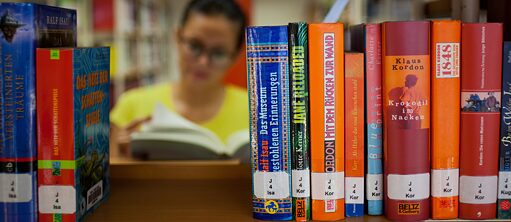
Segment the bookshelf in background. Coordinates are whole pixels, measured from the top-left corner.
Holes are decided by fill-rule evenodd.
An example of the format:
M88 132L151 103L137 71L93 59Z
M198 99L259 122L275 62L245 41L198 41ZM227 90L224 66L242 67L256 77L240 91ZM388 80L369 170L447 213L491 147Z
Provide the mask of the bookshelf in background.
M99 46L111 46L111 107L115 104L116 99L125 91L137 87L152 84L161 80L171 79L172 68L171 57L175 45L169 44L172 40L172 34L175 27L175 17L172 10L176 5L180 5L182 1L148 0L92 0L88 1L74 0L31 0L36 3L76 9L78 17L78 33L79 39L78 46L82 47Z

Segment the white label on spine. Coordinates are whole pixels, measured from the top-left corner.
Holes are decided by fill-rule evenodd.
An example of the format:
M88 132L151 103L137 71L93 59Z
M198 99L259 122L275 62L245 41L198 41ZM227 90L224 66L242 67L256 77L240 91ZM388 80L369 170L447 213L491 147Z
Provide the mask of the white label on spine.
M289 174L281 171L277 172L264 172L258 171L254 173L254 194L257 198L270 199L277 199L288 198L290 195L290 183Z
M101 180L95 185L87 191L87 210L91 209L91 208L99 202L100 202L103 196L103 181Z
M429 198L430 194L430 173L425 173L423 174L411 174L407 175L391 174L388 175L387 189L389 198L395 200L421 200Z
M76 192L74 186L61 186L49 185L39 186L38 192L39 194L39 212L45 214L71 214L75 213L76 209Z
M499 177L498 198L501 199L511 199L511 172L505 172L501 171L503 172L499 172Z
M367 174L366 177L366 183L367 187L366 192L367 200L383 200L383 175L381 174Z
M314 171L311 175L312 179L312 199L317 200L333 200L340 199L344 198L344 172L322 173L314 173Z
M458 196L458 187L459 169L445 169L443 170L432 170L432 174L431 191L433 197L449 197Z
M497 189L497 184L498 180L497 176L460 176L460 202L470 204L487 204L496 203L497 195L496 191Z
M364 178L362 177L346 177L345 184L346 191L345 196L345 201L346 203L355 204L363 204L364 202Z
M293 197L297 197L301 198L310 197L310 172L307 168L307 170L292 170L292 183Z
M33 183L32 178L33 178L31 174L22 174L4 173L0 173L0 202L13 203L17 203L28 202L32 200L32 194L33 196L32 187Z

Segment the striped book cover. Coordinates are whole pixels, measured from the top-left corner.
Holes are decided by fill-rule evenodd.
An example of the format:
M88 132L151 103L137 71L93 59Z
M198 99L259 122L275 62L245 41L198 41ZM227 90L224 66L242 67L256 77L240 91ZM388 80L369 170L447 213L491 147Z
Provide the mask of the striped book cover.
M359 52L363 52L365 56L365 92L366 96L365 105L365 136L366 172L365 183L366 187L367 213L370 215L383 215L383 165L382 158L383 154L382 135L383 113L382 104L382 63L381 58L382 54L381 37L381 24L362 24L350 27L352 50Z
M364 91L364 53L345 53L345 70L344 74L345 78L344 82L345 84L345 155L345 213L346 217L354 217L363 216L365 211L364 204L364 107L365 103L364 100L365 96Z
M431 95L432 99L431 112L431 165L431 197L432 219L454 219L458 217L458 190L459 168L459 159L460 111L459 107L460 101L460 62L461 50L460 46L461 36L461 21L432 21L431 26Z
M291 79L290 83L291 121L292 162L292 184L293 206L293 216L296 221L305 221L311 219L310 179L310 131L309 108L309 93L308 50L308 32L306 23L289 23L289 56L290 66L289 70Z
M250 126L251 162L253 181L252 193L253 217L257 219L270 220L292 220L291 171L289 97L288 26L267 26L265 27L248 27L246 31L247 63L250 115Z
M345 218L344 207L344 85L344 33L343 24L337 23L323 24L309 24L309 31L310 91L311 151L312 216L313 220L339 220Z

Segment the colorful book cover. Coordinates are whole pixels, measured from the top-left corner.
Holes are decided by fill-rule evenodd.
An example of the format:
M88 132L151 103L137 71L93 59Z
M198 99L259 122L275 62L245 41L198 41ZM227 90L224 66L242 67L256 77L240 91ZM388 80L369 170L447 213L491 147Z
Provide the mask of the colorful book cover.
M430 124L430 53L429 49L430 23L426 21L422 22L384 22L382 28L383 55L384 129L384 162L385 216L389 219L395 221L415 221L428 219L430 210L430 169L429 146Z
M459 218L466 219L496 219L497 184L500 132L500 117L502 77L502 24L496 23L462 23L461 70L461 105L460 157L459 202Z
M36 151L35 76L35 48L40 47L56 47L67 46L71 47L76 45L76 11L27 3L0 3L0 73L2 80L2 122L2 137L0 156L0 186L3 192L0 192L0 221L37 221L36 182Z
M292 212L291 179L291 155L289 101L288 26L267 26L265 27L250 27L246 28L247 65L250 108L250 126L251 160L253 181L252 194L253 217L257 219L270 220L291 220L293 216Z
M345 92L345 178L345 213L346 217L356 217L364 215L364 147L364 100L365 96L364 91L364 53L345 53L345 70L344 74Z
M497 217L500 219L511 219L511 42L507 41L503 43L503 64L502 87L502 102L500 130L500 152L498 184L498 200L497 204L498 210Z
M432 219L456 219L458 216L458 196L459 160L460 110L458 106L460 102L460 61L461 21L432 21L431 26L431 98L431 165L431 197Z
M108 196L110 188L109 177L109 107L110 61L109 48L92 48L62 49L37 49L36 80L38 145L38 193L39 221L43 222L64 221L82 221L85 215L93 210Z
M293 205L293 216L296 221L305 221L311 219L310 179L310 131L309 108L309 93L308 48L308 35L306 23L289 23L289 56L290 66L289 70L291 81L290 80L291 122L292 162L292 183Z
M365 91L366 95L365 106L365 155L366 177L365 183L366 187L367 211L369 215L383 215L383 189L382 136L383 110L382 107L382 71L381 52L382 48L381 43L381 24L364 24L350 27L351 35L351 43L352 50L365 53Z
M345 218L344 207L344 85L344 29L341 23L309 24L309 55L310 86L309 90L310 96L311 148L311 166L312 220L339 220Z

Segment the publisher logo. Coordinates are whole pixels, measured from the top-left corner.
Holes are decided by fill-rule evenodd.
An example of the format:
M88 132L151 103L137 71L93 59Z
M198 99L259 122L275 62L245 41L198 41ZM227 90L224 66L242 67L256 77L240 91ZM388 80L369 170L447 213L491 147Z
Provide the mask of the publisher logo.
M336 200L325 200L325 212L335 212L336 210Z
M500 206L501 210L502 210L506 211L511 209L511 205L510 201L506 200L503 200L500 204Z
M279 208L278 204L277 202L273 200L268 200L270 201L266 201L264 206L265 210L268 214L274 214L278 212Z
M305 207L306 203L305 204L305 199L297 199L296 202L296 216L295 214L296 220L302 219L306 220L306 211Z
M416 215L420 213L420 204L418 203L400 203L398 206L398 215Z

